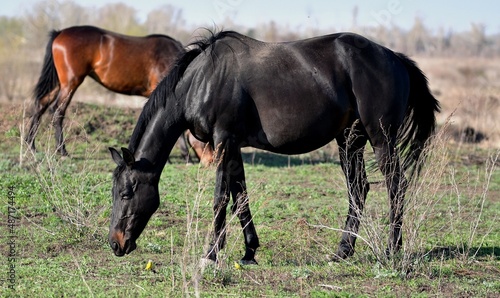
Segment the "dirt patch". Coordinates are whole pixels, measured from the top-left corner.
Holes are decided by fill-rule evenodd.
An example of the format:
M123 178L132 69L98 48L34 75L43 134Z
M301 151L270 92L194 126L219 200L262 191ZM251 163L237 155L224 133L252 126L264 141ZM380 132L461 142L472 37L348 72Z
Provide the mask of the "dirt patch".
M75 128L69 132L76 135L85 134L89 138L94 138L100 141L107 141L112 138L115 139L117 143L127 144L135 126L142 109L109 107L77 102L71 108L67 114L69 117L73 116L75 120L80 125L72 126Z
M0 109L2 112L2 117L0 117L0 132L5 133L14 128L18 128L22 124L23 116L23 104L18 102L0 102Z

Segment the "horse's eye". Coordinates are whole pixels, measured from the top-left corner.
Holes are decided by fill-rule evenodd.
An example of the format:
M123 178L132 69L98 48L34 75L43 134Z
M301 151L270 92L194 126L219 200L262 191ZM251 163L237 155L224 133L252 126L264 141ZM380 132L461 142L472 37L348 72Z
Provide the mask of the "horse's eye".
M120 196L122 199L123 200L129 200L133 197L133 193L129 191L122 191L124 192L120 192Z
M137 188L139 183L136 181L135 181L132 186L133 193L134 192L138 189Z

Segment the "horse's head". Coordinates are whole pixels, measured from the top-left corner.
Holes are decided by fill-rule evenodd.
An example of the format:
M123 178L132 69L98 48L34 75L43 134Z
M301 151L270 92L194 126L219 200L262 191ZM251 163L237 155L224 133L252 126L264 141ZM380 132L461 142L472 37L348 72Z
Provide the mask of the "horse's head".
M114 173L113 188L112 187L113 203L109 234L109 243L116 256L122 256L131 252L136 248L136 240L144 229L153 213L157 210L159 203L158 179L152 170L153 168L149 162L141 160L136 162L132 152L125 148L122 148L123 158L115 148L109 148L112 157L116 164L118 165Z

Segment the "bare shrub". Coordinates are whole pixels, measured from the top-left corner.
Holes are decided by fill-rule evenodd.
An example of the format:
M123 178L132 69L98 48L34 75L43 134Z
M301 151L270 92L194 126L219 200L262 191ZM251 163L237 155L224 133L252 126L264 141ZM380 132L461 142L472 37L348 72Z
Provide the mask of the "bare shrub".
M428 273L430 264L428 260L436 255L440 247L446 245L445 238L454 239L453 243L460 243L455 247L447 247L448 251L458 256L461 261L467 262L472 261L483 244L484 240L492 230L491 222L496 222L496 218L486 221L484 217L484 206L488 199L490 182L498 165L500 150L493 152L490 156L482 172L468 172L458 178L457 171L453 166L452 160L456 159L449 147L449 130L451 115L446 122L437 133L430 144L423 153L427 160L419 179L410 184L406 192L403 231L403 239L404 243L402 251L390 258L385 253L387 229L386 224L380 221L381 212L376 212L374 216L368 213L363 216L361 222L361 240L367 244L379 264L375 268L383 268L402 276L407 277Z
M93 204L95 201L93 197L104 182L99 181L94 175L95 171L95 160L93 159L99 146L90 147L86 143L84 147L83 159L89 162L84 162L82 169L74 169L71 159L60 157L52 144L54 143L53 134L49 133L40 134L39 140L45 151L36 153L32 151L28 146L22 146L20 150L26 150L26 152L20 152L27 166L30 167L35 174L38 181L44 190L46 203L52 206L52 210L60 219L69 224L69 227L73 229L81 235L88 234L94 234L101 226L97 220L105 210L105 206L100 207L96 213L96 208ZM80 126L73 121L69 121L70 125L65 129L74 129L73 126L77 125L82 134L86 134L84 128ZM93 186L89 188L89 181L94 181ZM21 135L21 142L25 141ZM67 180L70 175L71 179Z

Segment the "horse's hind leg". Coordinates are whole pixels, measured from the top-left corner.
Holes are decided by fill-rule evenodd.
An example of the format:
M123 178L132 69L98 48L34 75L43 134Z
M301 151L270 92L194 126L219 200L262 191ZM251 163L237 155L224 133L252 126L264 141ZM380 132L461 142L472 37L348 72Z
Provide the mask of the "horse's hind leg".
M339 152L342 169L346 177L349 201L349 210L341 240L335 259L343 259L351 256L354 252L355 243L360 223L360 219L364 208L366 197L369 190L369 185L366 174L363 156L364 149L367 139L361 132L355 130L355 124L351 129L345 130L345 134L336 138L339 148Z
M28 133L25 140L28 145L34 151L36 150L35 141L35 137L38 131L40 123L41 117L56 98L59 91L59 86L51 92L46 96L35 103L29 123L29 128Z
M63 156L67 156L68 153L65 147L63 133L63 123L66 111L70 103L74 93L83 80L82 80L74 84L72 84L72 88L66 86L61 88L56 102L53 108L54 109L53 122L55 128L56 146L58 152Z

